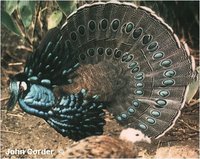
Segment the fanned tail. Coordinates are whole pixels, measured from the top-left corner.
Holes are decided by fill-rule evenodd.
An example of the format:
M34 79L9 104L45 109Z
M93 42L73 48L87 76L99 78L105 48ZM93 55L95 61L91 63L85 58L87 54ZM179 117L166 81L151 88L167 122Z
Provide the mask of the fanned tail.
M82 71L77 71L79 76L75 80L76 86L79 90L85 86L90 92L94 92L108 99L111 103L108 109L116 117L117 121L127 126L139 128L146 134L152 137L159 137L174 124L185 102L185 96L187 92L187 86L191 81L194 75L194 61L187 48L186 44L182 44L169 26L151 10L145 7L138 7L132 4L126 3L114 3L110 2L106 3L100 2L99 3L87 4L81 7L74 13L69 16L67 23L62 26L61 30L64 40L69 52L76 56L79 62ZM88 74L89 82L85 79L88 77L82 74ZM98 73L94 74L95 68ZM107 89L100 90L106 86ZM105 84L103 81L107 81Z

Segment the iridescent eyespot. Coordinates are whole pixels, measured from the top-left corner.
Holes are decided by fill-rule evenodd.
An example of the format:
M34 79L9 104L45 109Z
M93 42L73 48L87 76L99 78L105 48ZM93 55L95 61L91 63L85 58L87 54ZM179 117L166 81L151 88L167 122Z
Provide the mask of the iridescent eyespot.
M116 31L118 28L120 24L120 21L118 19L114 19L111 24L113 30Z

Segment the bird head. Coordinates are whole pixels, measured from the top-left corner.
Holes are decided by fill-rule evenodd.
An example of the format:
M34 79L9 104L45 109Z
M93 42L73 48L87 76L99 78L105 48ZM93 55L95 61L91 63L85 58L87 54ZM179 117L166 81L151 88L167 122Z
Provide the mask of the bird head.
M19 96L23 94L23 92L27 90L27 83L24 76L25 76L25 75L21 73L14 76L15 77L10 77L10 82L9 87L10 93L10 97L7 104L7 110L10 111L13 109L16 104L18 100Z

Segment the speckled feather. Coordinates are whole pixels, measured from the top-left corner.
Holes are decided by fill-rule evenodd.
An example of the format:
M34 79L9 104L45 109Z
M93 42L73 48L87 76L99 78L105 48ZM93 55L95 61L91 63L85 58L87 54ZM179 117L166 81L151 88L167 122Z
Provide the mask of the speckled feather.
M69 147L65 152L56 156L56 158L71 158L69 157L76 158L101 158L136 158L138 154L138 151L136 147L131 143L126 142L119 139L103 135L104 136L90 137L89 137L78 142Z

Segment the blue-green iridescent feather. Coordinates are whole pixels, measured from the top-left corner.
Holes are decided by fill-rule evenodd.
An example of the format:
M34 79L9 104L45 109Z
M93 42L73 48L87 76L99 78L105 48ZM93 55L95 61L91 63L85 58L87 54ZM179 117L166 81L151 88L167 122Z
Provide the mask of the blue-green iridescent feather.
M19 98L19 102L20 106L24 111L28 113L42 118L48 122L50 126L51 126L57 131L64 136L68 136L70 138L74 140L78 140L90 136L95 135L99 135L103 133L103 127L105 124L104 118L105 114L103 110L105 108L105 104L97 101L98 97L97 96L91 97L92 98L87 97L87 91L83 89L78 93L76 94L65 95L56 100L52 91L47 88L40 85L33 84L30 89L29 93L23 98Z

